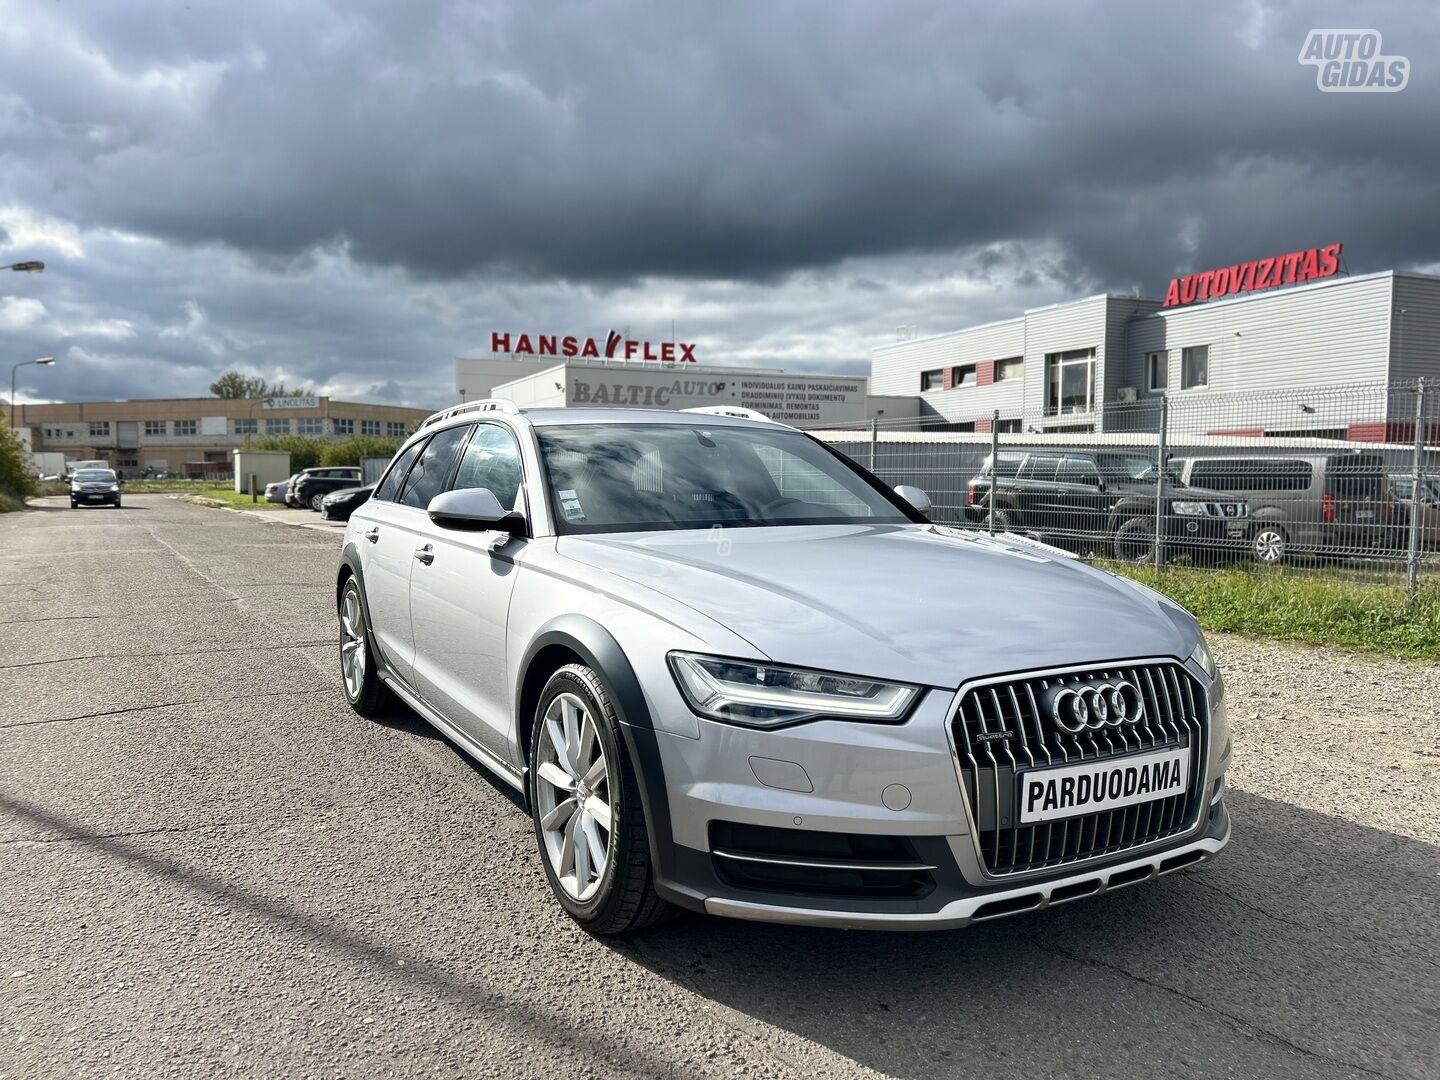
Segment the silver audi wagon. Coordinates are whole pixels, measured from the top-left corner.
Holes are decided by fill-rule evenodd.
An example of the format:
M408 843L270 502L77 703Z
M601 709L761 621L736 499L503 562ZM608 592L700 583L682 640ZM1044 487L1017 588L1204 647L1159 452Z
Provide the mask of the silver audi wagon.
M484 400L433 415L399 450L373 494L350 518L336 582L343 687L354 710L370 717L403 701L525 798L544 871L559 902L587 930L611 934L647 927L676 907L741 918L860 928L954 928L1135 884L1212 858L1230 839L1223 780L1231 751L1223 683L1194 618L1161 595L1023 538L966 532L930 524L923 491L889 487L814 437L742 410L519 410L508 402Z

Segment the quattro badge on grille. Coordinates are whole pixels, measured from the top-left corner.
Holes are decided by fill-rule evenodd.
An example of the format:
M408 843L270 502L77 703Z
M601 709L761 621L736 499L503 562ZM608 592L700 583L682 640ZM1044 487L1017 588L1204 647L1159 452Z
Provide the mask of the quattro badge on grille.
M1089 681L1054 687L1047 691L1048 705L1051 717L1060 729L1072 734L1137 723L1144 717L1144 703L1140 690L1133 684L1124 680L1111 681Z

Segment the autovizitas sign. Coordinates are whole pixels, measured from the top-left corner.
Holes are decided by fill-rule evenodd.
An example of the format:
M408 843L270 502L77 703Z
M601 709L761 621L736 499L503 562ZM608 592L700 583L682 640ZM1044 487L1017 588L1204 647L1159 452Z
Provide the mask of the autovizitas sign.
M1333 243L1324 246L1174 278L1170 283L1162 307L1169 308L1286 285L1328 278L1338 274L1342 244Z

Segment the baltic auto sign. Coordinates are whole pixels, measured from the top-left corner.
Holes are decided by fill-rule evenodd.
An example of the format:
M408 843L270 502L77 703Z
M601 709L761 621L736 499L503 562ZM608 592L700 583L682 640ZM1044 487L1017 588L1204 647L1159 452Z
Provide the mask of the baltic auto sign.
M612 329L606 337L602 348L595 338L570 335L491 332L491 352L522 356L554 356L568 358L603 358L665 362L695 362L694 344L671 342L653 343L647 340L627 339Z

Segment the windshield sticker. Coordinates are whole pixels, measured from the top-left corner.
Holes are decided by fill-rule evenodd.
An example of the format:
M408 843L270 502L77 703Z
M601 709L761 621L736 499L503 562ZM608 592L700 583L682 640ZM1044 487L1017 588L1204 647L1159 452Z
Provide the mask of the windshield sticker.
M572 489L558 490L558 496L562 511L567 520L574 521L583 520L585 516L576 492Z

